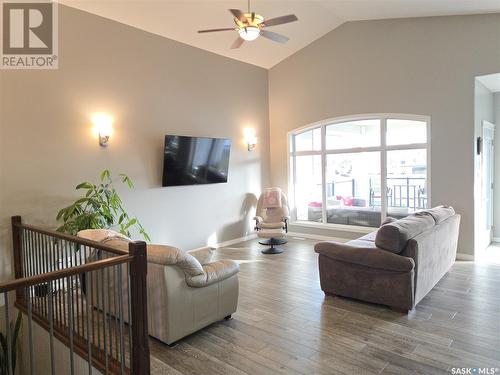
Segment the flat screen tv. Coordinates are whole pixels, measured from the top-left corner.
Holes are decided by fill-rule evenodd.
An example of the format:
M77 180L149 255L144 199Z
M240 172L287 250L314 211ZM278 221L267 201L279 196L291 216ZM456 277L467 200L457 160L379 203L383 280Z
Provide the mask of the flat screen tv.
M231 141L230 139L199 137L195 137L172 135L165 135L164 160L162 186L169 186L192 185L202 184L223 183L227 183Z

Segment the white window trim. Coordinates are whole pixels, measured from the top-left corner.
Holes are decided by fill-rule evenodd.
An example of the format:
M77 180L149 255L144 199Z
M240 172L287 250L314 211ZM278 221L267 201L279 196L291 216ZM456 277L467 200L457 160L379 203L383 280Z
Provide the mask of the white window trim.
M368 233L375 229L371 227L336 224L326 222L326 160L326 155L331 154L356 153L374 151L381 152L381 192L387 185L387 165L386 160L388 151L396 150L427 149L427 206L432 208L431 161L431 116L421 115L393 113L380 113L378 114L365 114L336 117L312 123L288 132L287 137L287 159L288 191L289 201L291 205L291 225L360 233ZM295 201L295 181L296 175L295 156L322 155L322 223L297 220L297 211ZM358 120L380 120L381 142L380 146L370 147L361 147L337 150L326 150L326 126L334 124ZM386 145L386 131L388 119L397 119L421 121L427 123L427 142L401 145ZM295 136L315 128L320 128L322 134L320 151L306 151L292 152L295 148ZM387 216L387 195L382 194L381 218L382 222Z

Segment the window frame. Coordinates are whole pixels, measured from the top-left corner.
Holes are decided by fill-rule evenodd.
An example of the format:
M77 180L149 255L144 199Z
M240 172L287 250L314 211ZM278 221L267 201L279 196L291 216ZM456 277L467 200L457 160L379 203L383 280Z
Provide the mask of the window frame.
M298 226L333 229L361 233L369 233L375 229L371 227L327 223L327 210L326 203L327 199L326 178L326 159L328 154L341 154L380 151L381 191L386 191L387 183L387 151L426 149L427 176L427 206L432 208L431 169L431 116L410 114L390 113L379 113L377 114L366 114L336 117L312 123L288 132L287 137L287 159L288 193L291 206L291 217L290 224ZM322 222L313 222L305 220L297 220L297 209L295 200L296 156L320 155L322 164L321 170L322 176ZM326 126L358 120L380 120L380 146L350 148L333 150L326 150ZM427 135L425 143L415 143L400 145L387 145L387 121L392 119L409 120L425 122ZM321 128L321 151L301 151L295 152L295 136L317 128ZM382 193L381 204L381 218L382 222L387 216L387 195Z

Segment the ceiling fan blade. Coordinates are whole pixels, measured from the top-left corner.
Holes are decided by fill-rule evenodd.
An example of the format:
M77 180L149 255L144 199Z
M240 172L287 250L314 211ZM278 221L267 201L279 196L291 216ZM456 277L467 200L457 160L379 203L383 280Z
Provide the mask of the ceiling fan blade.
M299 19L293 14L289 14L291 15L287 15L274 18L267 20L264 21L264 25L267 26L274 26L288 23L297 21Z
M276 42L281 43L286 43L289 39L289 38L280 34L273 32L265 30L262 30L261 33L262 36Z
M229 10L233 16L239 20L239 21L243 23L248 22L248 20L242 11L237 9L229 9Z
M231 49L235 49L240 48L242 44L243 44L245 40L239 37L238 37L231 46Z
M220 28L216 29L211 29L203 30L199 30L198 33L206 33L215 32L224 31L235 30L235 28Z

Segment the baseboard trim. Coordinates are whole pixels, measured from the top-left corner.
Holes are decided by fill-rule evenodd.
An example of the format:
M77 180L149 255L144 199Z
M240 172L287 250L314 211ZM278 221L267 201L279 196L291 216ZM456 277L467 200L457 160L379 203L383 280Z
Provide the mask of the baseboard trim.
M461 253L457 253L456 256L456 260L465 261L474 261L474 255L467 254Z
M222 242L218 243L214 245L211 245L211 247L218 248L230 246L236 244L257 238L257 234L256 233L252 233L245 236Z
M332 241L341 242L343 243L349 241L349 239L342 238L338 237L325 236L323 235L311 234L295 232L288 232L287 235L289 237L294 237L311 239L323 241Z
M235 244L247 241L252 239L257 238L257 237L256 233L252 233L245 236L222 242L214 244L208 245L191 250L189 251L192 251L202 249L208 247L216 249L223 247L227 247Z

